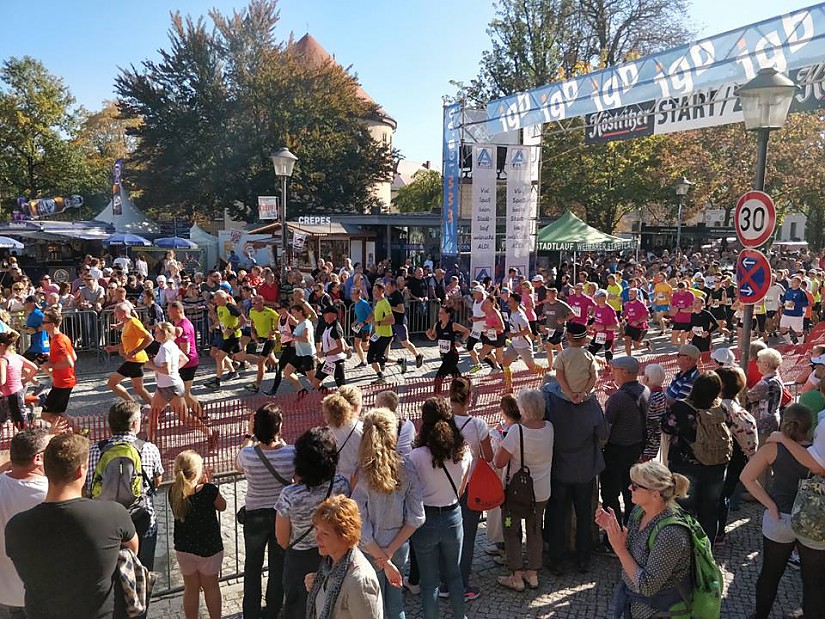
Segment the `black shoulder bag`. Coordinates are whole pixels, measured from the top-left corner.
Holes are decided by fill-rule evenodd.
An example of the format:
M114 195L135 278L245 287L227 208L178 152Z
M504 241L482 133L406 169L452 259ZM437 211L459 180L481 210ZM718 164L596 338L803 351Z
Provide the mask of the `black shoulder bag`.
M505 500L503 507L509 514L517 518L525 518L534 511L535 499L533 480L528 467L525 465L523 428L519 423L520 457L520 469L509 479L510 465L509 461L507 471L508 481L505 491Z

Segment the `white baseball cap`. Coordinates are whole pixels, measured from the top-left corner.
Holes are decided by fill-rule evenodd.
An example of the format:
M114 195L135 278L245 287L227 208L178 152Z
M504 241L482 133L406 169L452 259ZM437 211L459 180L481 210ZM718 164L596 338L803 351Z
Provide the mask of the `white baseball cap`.
M472 290L473 293L477 293L486 294L486 291L482 286L478 285L480 286L475 286Z

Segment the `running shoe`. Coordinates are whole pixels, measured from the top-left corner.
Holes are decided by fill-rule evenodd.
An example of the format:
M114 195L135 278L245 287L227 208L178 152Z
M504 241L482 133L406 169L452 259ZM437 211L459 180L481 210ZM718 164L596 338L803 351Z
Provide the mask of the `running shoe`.
M252 393L258 393L259 391L259 387L258 385L254 383L250 383L250 384L244 386L244 389Z
M401 366L401 373L403 374L407 372L408 367L406 358L400 358L399 362Z
M239 378L239 375L237 371L234 371L227 374L223 377L224 380L229 381Z
M473 586L469 586L465 588L464 595L465 602L474 601L480 597L480 588Z
M422 353L418 353L415 358L416 360L416 366L417 368L421 368L423 364L424 358L423 354Z
M217 390L221 389L221 385L219 380L213 379L214 380L207 381L203 383L203 386L208 389L213 390Z
M799 570L801 565L799 554L797 550L794 550L788 560L788 564L791 568Z
M359 369L367 366L367 363L363 361L359 363L352 369Z
M469 371L470 374L474 374L478 372L482 369L482 366L480 365L475 365L471 367Z
M447 585L441 585L438 590L438 597L442 599L445 599L449 598L449 592L446 586Z

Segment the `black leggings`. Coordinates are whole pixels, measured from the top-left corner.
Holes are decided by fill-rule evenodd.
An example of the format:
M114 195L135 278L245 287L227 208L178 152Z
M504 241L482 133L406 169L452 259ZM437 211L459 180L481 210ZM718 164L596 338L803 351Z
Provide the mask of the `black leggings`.
M603 347L605 351L605 359L609 362L613 357L613 352L614 339L607 339L604 344L597 344L594 337L591 343L587 349L594 355L598 353Z
M457 368L459 361L459 352L454 348L448 353L441 355L442 362L436 373L436 378L442 378L448 376L456 377L460 374Z
M391 336L383 336L374 341L371 339L367 355L367 361L369 364L376 363L386 363L386 353L388 348L392 341L393 337Z
M798 549L801 565L801 575L803 591L802 607L805 618L823 618L825 610L825 550L814 550L801 544L775 542L763 536L762 568L756 586L756 605L754 618L759 619L768 619L776 596L778 585L794 547Z
M280 358L278 363L277 372L270 390L273 393L277 391L282 380L283 372L285 368L288 364L292 364L294 368L296 355L294 345L288 344L283 346Z

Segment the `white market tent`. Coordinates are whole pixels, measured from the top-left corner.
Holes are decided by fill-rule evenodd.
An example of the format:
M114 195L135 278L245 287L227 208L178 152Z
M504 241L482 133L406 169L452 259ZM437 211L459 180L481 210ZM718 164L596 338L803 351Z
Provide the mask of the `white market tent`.
M113 215L113 204L111 200L101 213L96 216L95 221L101 222L114 225L116 232L130 233L143 236L160 234L160 228L157 223L144 214L141 210L137 208L131 200L126 190L121 185L120 194L122 207L121 211L122 215Z
M219 252L219 238L205 231L196 224L193 224L189 233L189 237L192 242L196 243L202 252L201 257L201 262L204 269L209 269L218 262Z

